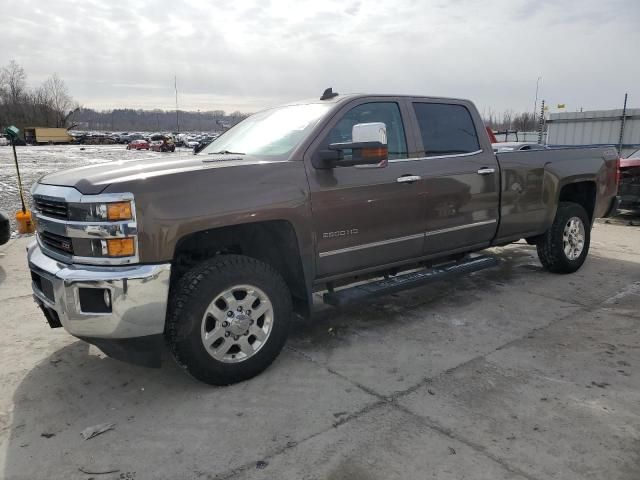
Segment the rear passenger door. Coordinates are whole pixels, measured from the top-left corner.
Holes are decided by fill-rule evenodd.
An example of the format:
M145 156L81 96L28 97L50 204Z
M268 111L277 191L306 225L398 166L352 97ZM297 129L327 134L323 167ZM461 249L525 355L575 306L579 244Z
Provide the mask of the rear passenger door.
M420 158L408 160L424 163L423 173L425 210L425 236L423 254L427 255L488 246L495 234L499 215L499 187L500 175L497 160L486 135L478 135L478 131L484 132L484 126L474 107L468 101L412 99L410 109L418 134L417 142Z

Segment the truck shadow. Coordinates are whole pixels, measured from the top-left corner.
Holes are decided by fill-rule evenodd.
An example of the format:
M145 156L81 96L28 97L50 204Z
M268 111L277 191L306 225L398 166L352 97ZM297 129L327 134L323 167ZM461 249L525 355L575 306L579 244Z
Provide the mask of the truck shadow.
M496 256L501 260L499 266L487 270L437 281L420 287L371 299L361 303L340 308L333 308L322 304L321 293L314 294L314 313L310 319L294 323L290 339L294 343L312 343L316 346L336 347L349 337L348 333L363 329L371 330L393 328L414 323L422 317L424 310L433 309L454 305L460 307L472 304L491 291L496 291L518 276L534 272L544 275L545 272L537 260L535 248L521 243L516 249L500 251ZM492 255L496 252L487 251Z
M275 364L258 378L231 387L215 388L200 383L186 376L165 351L162 369L151 369L130 365L106 357L84 342L70 340L69 344L54 352L34 366L14 389L12 419L0 417L0 429L7 438L4 478L10 479L37 478L33 473L47 470L33 470L34 463L51 461L54 468L67 461L78 461L81 455L108 456L107 443L81 440L80 433L84 428L101 423L114 423L121 431L119 439L134 443L138 435L156 435L154 424L167 420L181 428L193 427L193 420L188 416L229 414L231 408L242 408L249 398L258 403L269 391L269 384L279 377L287 377L292 362L302 361L295 352L286 351ZM495 293L505 294L507 289L522 290L552 282L565 281L583 283L583 288L600 296L612 296L617 284L611 279L618 278L623 286L633 277L637 280L638 263L592 255L582 271L569 277L549 274L542 270L535 256L535 247L520 244L502 250L498 255L502 262L497 268L387 296L368 303L339 310L324 308L307 321L296 321L288 344L298 351L347 348L361 329L381 338L398 325L410 326L430 321L424 312L445 307L454 311ZM287 388L287 382L275 381L277 388ZM386 359L380 358L381 368L386 368ZM58 478L56 470L50 470L52 478ZM610 278L605 285L597 280ZM445 327L453 330L458 327L453 324Z

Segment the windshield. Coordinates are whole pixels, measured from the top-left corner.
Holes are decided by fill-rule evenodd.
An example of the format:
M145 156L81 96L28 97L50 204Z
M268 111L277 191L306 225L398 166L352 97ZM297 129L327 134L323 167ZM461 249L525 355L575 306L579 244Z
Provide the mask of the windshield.
M633 158L640 157L640 148L629 155L628 156L627 158Z
M219 153L276 156L286 155L298 145L309 131L313 128L325 113L331 108L332 104L305 104L281 107L260 112L249 117L218 138L203 150L200 154L210 154Z

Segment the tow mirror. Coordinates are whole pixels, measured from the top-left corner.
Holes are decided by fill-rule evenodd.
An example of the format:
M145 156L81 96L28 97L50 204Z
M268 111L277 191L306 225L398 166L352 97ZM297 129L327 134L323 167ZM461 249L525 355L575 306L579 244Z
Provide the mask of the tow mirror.
M313 162L314 167L318 169L327 169L337 167L364 165L375 167L384 167L387 165L388 155L386 125L382 122L367 123L357 124L352 127L352 142L333 143L328 146L328 150L320 150L314 155ZM345 151L351 150L351 158L345 159Z

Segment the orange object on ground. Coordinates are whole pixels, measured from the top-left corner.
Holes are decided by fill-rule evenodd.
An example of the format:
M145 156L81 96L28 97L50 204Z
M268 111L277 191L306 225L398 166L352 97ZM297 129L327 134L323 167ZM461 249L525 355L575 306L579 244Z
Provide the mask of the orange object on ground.
M33 233L35 230L35 225L33 222L31 212L27 210L23 212L21 210L17 212L15 217L18 225L18 233L20 234Z

